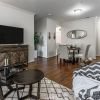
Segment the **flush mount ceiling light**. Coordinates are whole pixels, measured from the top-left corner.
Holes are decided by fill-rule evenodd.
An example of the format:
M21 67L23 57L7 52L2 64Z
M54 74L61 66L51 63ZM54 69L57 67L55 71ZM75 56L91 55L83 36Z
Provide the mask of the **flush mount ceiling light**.
M71 16L76 16L81 15L91 10L92 8L91 7L86 5L81 5L79 4L75 6L64 14Z
M52 16L52 14L50 13L48 13L48 16Z
M72 16L76 16L81 15L87 12L92 9L88 4L87 6L85 2L85 5L83 0L79 0L79 3L71 9L70 10L66 12L66 14Z
M80 15L81 14L83 10L79 8L80 9L75 9L74 12L75 15Z

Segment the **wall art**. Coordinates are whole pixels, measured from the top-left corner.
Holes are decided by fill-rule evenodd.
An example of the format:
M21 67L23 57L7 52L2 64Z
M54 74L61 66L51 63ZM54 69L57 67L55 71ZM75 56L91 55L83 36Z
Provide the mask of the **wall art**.
M56 38L56 33L54 31L54 36L53 37L55 41Z

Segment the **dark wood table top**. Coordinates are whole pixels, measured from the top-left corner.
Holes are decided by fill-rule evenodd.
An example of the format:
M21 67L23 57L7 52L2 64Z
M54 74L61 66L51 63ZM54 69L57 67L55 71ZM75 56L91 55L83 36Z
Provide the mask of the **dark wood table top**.
M71 47L67 49L71 50L80 50L80 48L78 47Z
M31 70L27 70L16 73L13 77L13 80L15 84L21 84L26 85L33 84L38 82L44 78L44 73L39 70L33 69L29 69Z

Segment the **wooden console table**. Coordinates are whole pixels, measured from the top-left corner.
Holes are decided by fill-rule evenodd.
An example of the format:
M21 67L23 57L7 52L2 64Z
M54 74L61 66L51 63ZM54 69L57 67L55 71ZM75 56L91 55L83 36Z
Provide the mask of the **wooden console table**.
M23 65L27 66L28 64L28 45L0 45L0 67L4 66L5 60L5 58L8 58L9 62L8 60L9 64L9 65L13 66L17 67L15 66Z

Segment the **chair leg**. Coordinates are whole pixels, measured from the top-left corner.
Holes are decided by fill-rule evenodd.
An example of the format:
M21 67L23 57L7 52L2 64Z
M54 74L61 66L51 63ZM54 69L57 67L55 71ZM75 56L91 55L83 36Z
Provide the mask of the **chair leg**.
M63 64L64 66L65 64L65 59L62 60Z
M61 65L61 58L59 62Z
M58 54L56 58L57 58L57 65L58 63Z
M82 58L80 58L80 64L82 62Z
M62 63L62 59L60 57L60 66Z
M20 100L19 92L18 89L18 85L16 83L17 93L18 100Z
M67 65L68 67L68 63L69 63L67 60Z
M80 58L78 58L78 64L80 64Z

